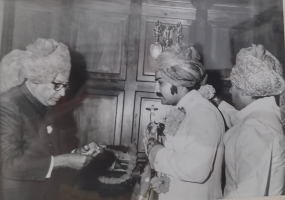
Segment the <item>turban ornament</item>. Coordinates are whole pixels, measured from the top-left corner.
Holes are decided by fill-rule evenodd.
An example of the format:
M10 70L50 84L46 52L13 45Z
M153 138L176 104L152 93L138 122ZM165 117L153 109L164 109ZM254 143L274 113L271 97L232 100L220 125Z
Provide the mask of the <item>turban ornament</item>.
M207 77L206 72L205 74L205 69L202 64L198 60L201 58L194 47L187 48L189 47L181 47L177 48L171 47L167 49L158 57L157 62L156 75L171 84L175 86L192 87L198 84L200 86L205 84Z
M39 38L33 43L27 46L25 51L18 50L14 50L5 56L2 60L0 64L0 94L10 89L23 83L25 79L27 79L37 84L50 83L55 79L59 73L68 79L71 67L70 56L68 48L62 43L58 43L52 39L43 39Z
M254 45L248 48L242 49L238 54L236 60L236 64L233 68L231 74L231 80L232 84L239 90L241 94L249 96L267 96L278 95L282 93L285 89L285 85L284 80L282 74L282 67L279 61L269 52L265 50L262 45Z

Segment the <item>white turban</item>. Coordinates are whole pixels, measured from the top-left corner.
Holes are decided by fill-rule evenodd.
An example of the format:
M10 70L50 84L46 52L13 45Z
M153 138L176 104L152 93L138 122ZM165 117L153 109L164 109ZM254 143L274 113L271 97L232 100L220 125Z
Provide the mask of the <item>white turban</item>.
M157 75L165 80L169 83L175 86L192 87L196 85L204 85L206 81L207 77L204 66L198 61L200 57L198 53L194 47L182 47L176 50L174 47L170 47L160 54L157 60L157 64L156 73Z
M62 43L58 43L52 39L43 39L39 38L32 44L28 45L26 51L14 50L5 56L2 60L0 64L0 93L7 91L12 88L23 83L25 79L27 79L33 82L38 84L49 83L53 81L59 73L68 79L71 67L70 56L68 48Z
M285 88L285 85L282 73L282 67L279 61L269 52L265 50L262 45L253 45L252 47L241 49L237 56L236 60L236 64L233 68L231 74L231 81L234 86L243 94L249 96L255 97L260 96L269 96L278 95L284 92Z

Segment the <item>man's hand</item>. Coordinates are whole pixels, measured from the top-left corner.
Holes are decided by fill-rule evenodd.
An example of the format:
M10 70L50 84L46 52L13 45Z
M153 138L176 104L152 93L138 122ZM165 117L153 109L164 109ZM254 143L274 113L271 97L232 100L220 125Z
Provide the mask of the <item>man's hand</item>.
M143 141L143 142L145 150L146 155L148 156L149 162L151 168L154 169L154 162L157 152L161 149L165 147L155 139L154 138L150 138L146 132L145 130L143 133L144 136Z
M59 168L66 167L79 170L80 169L87 166L89 164L93 157L89 155L83 155L75 153L74 154L70 153L71 154L67 154L56 156L54 158L54 168Z
M76 149L74 153L76 153L86 155L90 155L94 157L95 157L100 153L102 152L102 147L100 147L97 143L93 142L91 143L83 146L83 147Z

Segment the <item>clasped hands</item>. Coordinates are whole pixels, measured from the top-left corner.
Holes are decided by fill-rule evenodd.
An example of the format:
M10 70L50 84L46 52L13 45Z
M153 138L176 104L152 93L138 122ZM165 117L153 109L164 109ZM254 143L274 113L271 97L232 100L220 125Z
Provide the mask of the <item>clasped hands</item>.
M146 129L143 133L144 139L143 137L143 142L145 150L145 152L149 159L149 161L151 168L154 168L154 162L156 155L158 151L159 150L164 147L163 145L154 138L153 137L149 137L149 135L147 130Z
M92 159L102 152L103 146L101 146L94 142L93 141L92 143L85 145L82 147L74 150L73 153L65 154L57 156L54 157L54 168L59 168L66 167L76 169L78 170L83 168L84 167L85 167L90 163Z

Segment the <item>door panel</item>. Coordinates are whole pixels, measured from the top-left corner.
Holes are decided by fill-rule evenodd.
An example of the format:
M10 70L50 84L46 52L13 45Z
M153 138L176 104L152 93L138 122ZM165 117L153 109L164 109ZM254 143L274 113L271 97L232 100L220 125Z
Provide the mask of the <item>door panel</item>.
M191 43L191 38L193 42L193 31L192 21L190 20L177 19L173 19L154 17L149 17L143 16L141 20L141 24L140 45L139 60L138 73L137 78L138 76L138 81L154 81L154 76L156 64L156 60L155 59L151 57L149 49L151 44L155 42L155 38L153 35L154 24L156 21L160 21L164 26L175 26L178 22L179 24L180 21L183 26L183 43L184 41L186 45L187 44ZM160 41L162 41L162 36Z
M86 61L87 69L90 78L104 79L125 80L126 76L126 47L128 35L128 26L129 16L124 13L109 13L103 12L104 10L99 11L97 5L98 2L95 2L87 9L82 5L75 8L75 14L72 15L74 20L72 24L72 40L71 44L76 51L84 56ZM89 5L92 2L88 2ZM101 6L101 2L99 2ZM109 3L105 5L109 5Z
M161 104L160 100L154 93L144 92L136 92L135 100L134 119L133 130L132 141L136 141L138 148L139 156L138 154L139 159L146 159L144 151L143 138L143 132L146 128L147 126L150 122L150 112L145 108L149 108L153 106L158 109L155 113L155 119L154 117L155 122L165 123L164 122L165 118L167 114L170 110L172 106L164 105Z
M74 111L74 115L77 122L77 128L78 130L77 135L80 141L81 145L96 141L100 144L120 144L121 128L123 111L124 91L115 91L93 90L89 90L88 93L90 94L87 98L82 101L81 106Z
M15 6L15 14L13 36L13 42L12 49L25 49L26 46L34 41L38 38L52 38L58 41L59 28L59 24L58 22L60 14L60 5L58 1L52 0L44 3L44 6L42 6L44 1L43 0L37 1L25 1L17 0Z

